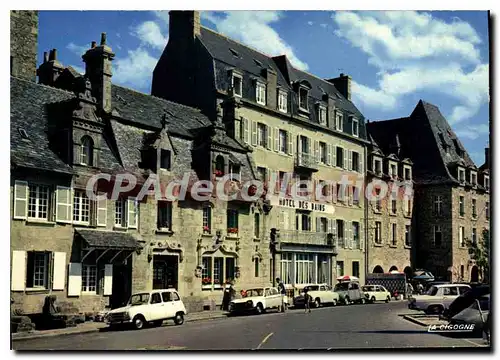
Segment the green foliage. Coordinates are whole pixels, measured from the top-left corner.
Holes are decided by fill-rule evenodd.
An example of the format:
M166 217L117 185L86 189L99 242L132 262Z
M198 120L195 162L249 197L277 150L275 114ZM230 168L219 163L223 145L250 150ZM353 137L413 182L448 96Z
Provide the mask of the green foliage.
M470 256L471 254L471 259L475 260L475 262L478 267L479 271L483 276L483 280L489 279L489 268L490 236L489 229L484 228L482 232L482 237L475 243L467 239L467 245Z

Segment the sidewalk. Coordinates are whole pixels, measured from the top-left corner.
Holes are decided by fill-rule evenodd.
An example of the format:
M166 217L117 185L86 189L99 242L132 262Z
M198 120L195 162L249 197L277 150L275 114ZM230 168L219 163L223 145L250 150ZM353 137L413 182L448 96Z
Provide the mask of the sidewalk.
M439 319L439 315L432 315L414 314L416 315L410 314L404 314L406 315L401 315L404 319L419 325L427 327L431 325L435 325L448 324L448 322L444 320Z
M106 323L100 322L85 322L74 327L70 327L61 329L38 331L15 333L11 334L13 341L38 338L87 333L98 332L101 330L108 327ZM187 314L185 317L185 322L191 322L196 321L209 320L226 317L227 312L219 310L213 311L206 311Z

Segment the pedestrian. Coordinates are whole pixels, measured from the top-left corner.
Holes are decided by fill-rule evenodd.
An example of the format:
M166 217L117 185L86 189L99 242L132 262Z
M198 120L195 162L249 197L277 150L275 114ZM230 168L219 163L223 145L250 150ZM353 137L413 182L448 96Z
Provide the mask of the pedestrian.
M419 295L422 295L424 290L422 283L419 282L417 286L417 290Z
M308 287L306 287L303 289L304 295L304 299L305 313L309 312L310 314L311 312L310 304L311 300L311 297L308 292Z
M221 308L221 310L228 311L229 309L229 304L231 300L233 293L232 284L228 281L227 281L225 286L222 303Z
M284 285L280 278L276 278L276 281L278 285L278 290L281 296L281 312L285 312L286 308L287 301L286 290Z

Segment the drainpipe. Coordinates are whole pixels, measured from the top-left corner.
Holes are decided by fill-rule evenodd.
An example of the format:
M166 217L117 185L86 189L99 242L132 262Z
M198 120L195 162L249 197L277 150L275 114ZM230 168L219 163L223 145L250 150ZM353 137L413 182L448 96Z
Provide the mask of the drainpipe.
M368 202L366 197L367 177L368 159L367 152L367 148L365 144L364 151L364 165L365 163L364 172L364 186L363 191L364 197L363 202L364 200L364 212L365 218L364 235L365 263L365 281L366 283L366 278L369 271L369 247L368 236L369 232L368 217Z

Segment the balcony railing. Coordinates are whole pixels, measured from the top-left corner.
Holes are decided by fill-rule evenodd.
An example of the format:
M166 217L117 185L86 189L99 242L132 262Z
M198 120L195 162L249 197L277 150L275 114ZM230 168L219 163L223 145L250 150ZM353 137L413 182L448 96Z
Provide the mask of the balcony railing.
M299 231L295 230L281 230L279 234L281 243L282 242L299 244L316 245L327 245L334 246L335 242L333 239L329 244L328 234L325 232Z
M318 168L317 160L313 154L299 152L296 156L296 166L310 169L317 170Z

